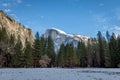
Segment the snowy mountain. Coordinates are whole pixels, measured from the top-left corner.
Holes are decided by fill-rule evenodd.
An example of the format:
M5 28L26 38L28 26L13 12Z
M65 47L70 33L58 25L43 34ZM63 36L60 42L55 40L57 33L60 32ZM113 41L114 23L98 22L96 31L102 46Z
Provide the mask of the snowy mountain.
M54 42L55 51L59 50L60 46L62 43L66 45L68 43L73 43L76 48L79 41L81 41L85 42L86 45L87 43L87 42L90 37L81 35L73 34L68 34L61 30L54 28L49 28L51 29L47 29L44 35L46 39L49 35L51 37Z

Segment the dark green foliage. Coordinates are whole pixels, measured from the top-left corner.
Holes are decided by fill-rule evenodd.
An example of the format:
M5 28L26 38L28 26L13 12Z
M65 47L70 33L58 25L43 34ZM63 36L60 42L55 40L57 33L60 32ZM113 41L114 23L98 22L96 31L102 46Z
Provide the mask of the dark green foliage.
M64 44L62 44L59 51L57 59L58 63L58 66L61 67L75 67L77 64L77 59L74 46L72 45L74 44L67 44L65 47Z
M11 54L13 50L11 46L10 48L10 42L9 44L10 38L7 33L5 28L1 28L0 31L0 66L5 67L10 67L11 65Z
M35 36L34 47L33 52L34 58L35 56L38 60L41 56L41 50L40 41L40 37L38 31Z
M38 31L35 36L36 37L35 40L33 48L33 66L36 67L40 67L41 66L39 62L41 60L41 56L46 55L52 60L49 61L51 61L49 65L49 67L55 66L56 59L56 55L54 49L54 44L51 38L52 37L44 38L44 36L40 37Z
M74 49L73 44L67 44L65 50L65 66L68 67L73 67L77 64L77 60L76 55Z
M77 51L77 55L78 59L77 57L78 61L78 64L82 67L87 67L87 57L85 44L83 42L79 42L78 44Z
M65 47L63 43L60 47L60 49L57 56L57 63L59 67L64 67L65 63L64 59L65 60L64 58L65 56L64 57L65 51Z
M110 53L109 46L107 42L108 41L104 41L104 46L105 54L104 52L105 58L105 67L111 67L111 58Z
M20 40L19 39L14 48L14 54L12 56L12 66L15 67L23 67L24 57L23 58L22 48L22 44Z
M41 52L42 56L43 55L47 54L46 50L47 46L46 48L47 41L44 37L43 35L40 39Z
M26 39L26 45L24 53L25 65L23 66L28 67L32 67L33 63L32 48L31 45Z
M46 45L46 53L51 60L50 66L55 66L55 59L56 55L54 49L54 44L51 38L52 37L48 37Z
M35 36L34 46L33 44L34 48L33 46L33 58L34 62L33 66L35 67L39 67L39 61L41 57L41 52L40 39L39 33L37 32Z
M93 61L94 63L93 57L95 56L93 51L93 47L91 46L95 45L91 42L93 41L89 39L87 45L86 49L87 48L86 52L87 50L87 58L88 62L87 66L89 67L93 67ZM91 45L91 43L92 43L92 44Z
M106 35L107 41L103 41L105 42L105 50L106 48L105 52L106 50L105 55L105 67L111 67L111 59L110 50L110 46L109 45L111 36L110 35L108 31L107 30Z
M117 39L114 33L113 33L110 39L109 46L110 51L111 61L112 67L118 67L116 66L120 63L119 60L120 60L119 56L120 56L119 52ZM118 41L119 41L119 40L118 39Z
M81 42L80 41L81 45L81 51L80 55L81 53L80 60L80 66L83 67L87 67L87 56L85 43Z
M105 57L104 54L105 56L104 45L103 41L104 39L100 31L98 31L98 35L97 33L98 39L99 51L99 66L101 67L105 67L105 63L104 65L105 61Z
M79 42L78 44L76 53L77 57L78 66L80 66L81 53L81 43Z
M118 50L117 48L118 53L117 51L117 55L118 61L117 59L118 62L117 67L120 67L119 64L120 66L120 35L118 35L117 40Z

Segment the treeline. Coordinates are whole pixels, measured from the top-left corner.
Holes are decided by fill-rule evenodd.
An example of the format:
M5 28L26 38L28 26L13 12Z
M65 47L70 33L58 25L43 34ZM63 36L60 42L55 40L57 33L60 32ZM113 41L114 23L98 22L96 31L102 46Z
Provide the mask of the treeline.
M77 67L114 67L112 68L120 67L120 37L119 35L117 36L113 33L111 36L107 30L106 35L106 37L102 36L101 32L99 31L98 30L97 37L98 38L93 38L89 39L87 43L82 42L78 42L78 46L76 47L75 48L73 44L65 44L67 45L62 44L60 47L59 51L57 52L54 51L54 44L51 38L52 37L44 38L44 36L40 36L38 32L36 33L35 38L33 45L26 40L26 44L24 49L22 43L19 38L16 40L14 35L9 36L4 28L3 28L1 29L0 30L0 67L12 67L16 68L23 67L72 67L70 68Z
M97 38L92 38L88 40L87 44L83 43L84 42L79 42L77 48L75 48L74 49L73 44L68 44L66 45L62 44L58 53L57 58L57 63L59 67L102 67L111 68L109 67L115 68L120 67L120 35L118 35L116 36L113 32L111 36L107 30L106 34L106 38L103 36L102 35L100 31L98 31L97 36Z

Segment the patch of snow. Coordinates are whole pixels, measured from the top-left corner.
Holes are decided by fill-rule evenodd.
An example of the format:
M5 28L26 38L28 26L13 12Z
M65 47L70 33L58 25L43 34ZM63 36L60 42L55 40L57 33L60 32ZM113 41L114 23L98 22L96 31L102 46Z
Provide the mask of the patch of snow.
M80 35L75 35L75 36L88 39L91 37Z
M67 34L65 32L59 29L55 28L50 28L57 31L61 33L62 34Z
M72 69L68 68L70 69L64 68L1 68L0 71L0 80L120 80L120 69L114 68L115 69L109 68L108 69L102 68L80 68Z
M67 34L68 37L72 37L73 39L74 35L70 34Z

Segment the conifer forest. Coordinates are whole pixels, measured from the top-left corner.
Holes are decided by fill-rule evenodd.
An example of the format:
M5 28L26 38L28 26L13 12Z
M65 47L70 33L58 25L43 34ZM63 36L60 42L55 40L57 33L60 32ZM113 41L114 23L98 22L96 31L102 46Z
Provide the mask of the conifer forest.
M58 51L54 51L54 43L51 38L52 37L44 38L44 36L39 36L41 35L37 32L35 35L34 43L31 45L26 39L26 44L24 48L19 38L17 41L14 36L14 35L9 36L4 28L3 28L1 29L0 30L0 67L15 68L36 68L43 67L41 68L48 67L58 67L65 68L84 67L88 67L107 68L115 68L120 67L120 35L117 35L117 37L114 33L110 34L108 33L110 32L106 31L106 36L103 36L99 30L95 38L90 38L86 45L83 41L79 42L78 43L77 47L74 47L73 44L63 44L61 45L59 50Z

